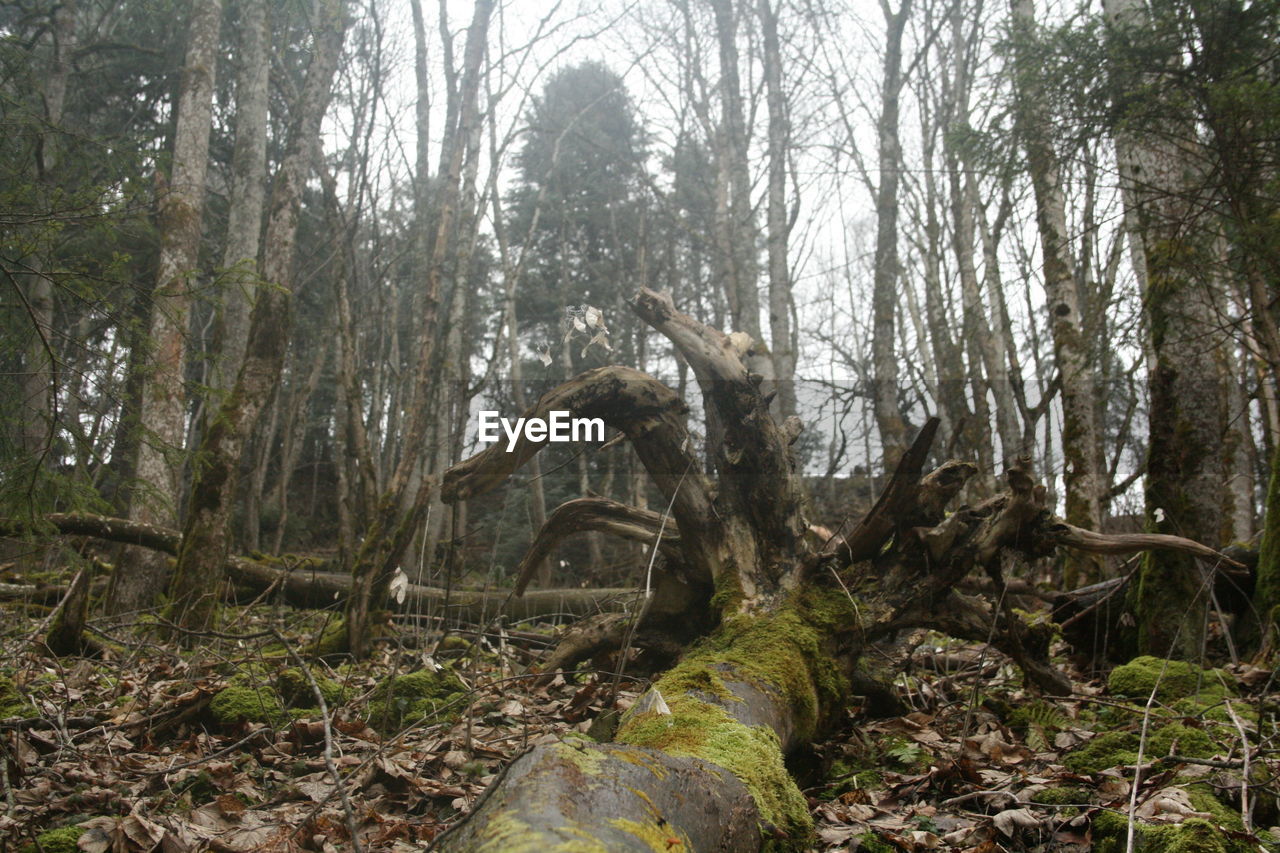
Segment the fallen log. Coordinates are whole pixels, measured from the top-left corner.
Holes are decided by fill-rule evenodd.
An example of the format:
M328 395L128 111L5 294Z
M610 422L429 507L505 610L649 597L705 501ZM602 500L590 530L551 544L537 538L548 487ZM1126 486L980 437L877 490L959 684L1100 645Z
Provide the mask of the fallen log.
M517 598L508 590L452 590L410 583L400 608L409 612L432 613L458 622L483 623L501 614L510 622L538 618L565 618L625 610L636 598L635 590L624 588L594 589L576 588L535 590ZM282 568L241 556L229 556L225 569L230 580L257 593L275 590L292 606L320 609L343 603L351 590L350 574L322 570L315 561L282 559ZM181 534L168 528L111 517L87 514L53 513L40 518L36 526L0 519L0 537L26 536L46 532L137 545L176 556ZM0 597L20 597L28 588L24 585L15 590L0 589Z
M790 451L795 424L776 425L760 390L764 377L748 372L752 341L740 333L725 335L676 310L669 296L642 289L632 306L638 315L673 343L693 371L707 406L707 453L715 467L715 480L703 472L669 388L626 368L602 368L576 376L531 407L527 417L555 403L581 416L574 403L619 405L633 399L637 415L624 429L669 507L679 539L659 543L653 516L612 505L580 504L557 515L537 541L549 543L569 531L565 517L590 518L604 531L643 537L670 553L690 592L683 601L643 609L638 630L676 624L677 614L706 631L621 719L613 744L561 743L538 746L500 775L468 817L435 841L441 851L706 850L804 849L812 845L812 824L805 798L785 767L785 757L844 720L848 696L863 679L858 659L869 644L907 629L929 627L967 640L991 641L1020 665L1029 684L1048 692L1070 691L1070 682L1048 662L1049 627L1028 625L1011 610L958 592L956 586L973 571L982 571L1003 589L1002 564L1012 553L1037 558L1060 546L1126 551L1149 547L1200 548L1185 541L1100 539L1063 526L1045 507L1045 491L1021 463L1007 470L1008 492L977 506L944 511L975 467L953 461L928 474L922 468L938 423L930 421L904 455L879 501L847 536L815 543L803 514L801 477ZM542 443L519 440L511 452L490 449L452 467L443 477L445 499L451 501L490 491L538 451ZM598 619L598 642L617 643L620 623Z

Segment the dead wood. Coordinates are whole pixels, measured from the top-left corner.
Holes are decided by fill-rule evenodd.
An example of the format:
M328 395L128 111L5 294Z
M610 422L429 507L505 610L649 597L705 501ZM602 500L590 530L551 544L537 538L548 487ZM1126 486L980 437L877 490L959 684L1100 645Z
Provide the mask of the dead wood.
M944 512L976 467L952 461L927 474L923 468L939 423L929 421L899 462L873 509L844 537L804 537L800 482L790 450L797 429L775 424L744 360L754 349L750 337L713 330L676 310L670 297L642 289L633 304L637 314L670 340L692 368L707 404L707 451L716 472L714 487L688 446L682 408L667 389L650 377L616 367L584 373L547 395L526 415L535 416L554 406L581 416L602 416L643 447L642 460L674 507L679 536L659 539L656 514L594 499L564 505L545 525L523 567L535 565L562 536L585 526L651 542L668 557L638 628L657 634L670 629L673 642L699 613L707 635L623 717L615 739L635 749L589 744L547 744L519 760L464 823L439 841L443 850L504 850L517 840L526 849L569 849L577 840L609 838L608 849L650 849L652 837L683 849L754 849L763 838L792 849L807 846L808 809L783 764L783 756L840 719L851 691L865 689L857 658L869 642L922 626L997 646L1017 662L1029 682L1050 693L1070 692L1070 682L1048 663L1049 627L1027 625L1007 602L1004 563L1044 556L1061 546L1117 553L1155 547L1192 548L1173 537L1098 537L1073 528L1047 512L1044 491L1021 460L1006 472L1007 491L979 505ZM456 499L495 487L540 448L525 441L512 453L492 448L445 473L446 498ZM628 619L602 616L568 633L552 659L557 667L625 641ZM700 790L669 768L677 756L704 759L745 784L751 803L741 805L719 785ZM707 834L706 815L728 809L759 828L759 837L738 838L736 824ZM621 793L610 780L619 755L627 764L653 770ZM989 577L993 601L962 595L956 587L977 570ZM1201 556L1217 556L1202 546L1193 546Z
M489 621L501 613L509 620L581 616L622 609L635 598L635 590L622 588L600 589L553 589L532 591L517 599L507 590L471 591L410 584L401 608L408 611L437 613L451 620L474 623ZM283 568L239 556L230 556L225 565L227 576L257 594L272 588L289 603L297 607L328 608L343 602L350 593L352 581L348 574L323 570L312 561L282 559ZM85 514L49 514L40 518L36 530L138 545L171 555L176 555L181 534L168 528L111 517ZM32 527L0 519L0 536L23 536L32 534ZM21 597L29 588L22 586L15 590L0 589L0 597Z

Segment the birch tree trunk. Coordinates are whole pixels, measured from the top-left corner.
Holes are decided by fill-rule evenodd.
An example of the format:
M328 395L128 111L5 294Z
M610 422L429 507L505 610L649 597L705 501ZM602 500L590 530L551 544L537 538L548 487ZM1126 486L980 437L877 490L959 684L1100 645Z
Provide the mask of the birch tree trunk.
M265 190L270 55L269 50L270 27L266 0L241 0L239 67L236 79L235 143L232 156L230 192L226 241L222 261L222 300L216 357L210 382L211 387L222 392L229 391L235 380L244 353L254 292L259 282L258 259Z
M792 294L788 255L790 225L786 195L787 159L790 152L791 135L782 72L782 51L779 38L777 5L769 0L758 0L758 16L761 23L762 49L768 118L768 161L767 240L769 293L768 300L773 380L777 395L775 409L782 418L796 414L795 368L796 362L791 324Z
M135 474L149 491L135 491L130 504L131 521L175 527L178 519L177 506L182 499L188 400L185 378L189 312L192 302L193 280L198 274L213 98L222 12L222 0L200 0L191 6L186 57L176 109L177 116L170 177L160 190L158 219L160 248L150 324L150 357L146 362L139 421L142 433ZM167 559L152 552L137 549L124 553L109 599L111 609L116 613L149 605L164 586L168 573Z
M896 319L901 273L898 242L899 192L902 157L899 129L900 98L903 85L902 50L905 27L911 12L912 0L903 0L898 10L894 13L885 2L882 7L887 29L879 117L877 123L878 157L880 181L875 190L875 201L877 228L874 262L872 306L873 319L872 352L874 414L881 439L883 462L886 470L892 470L907 447L907 426L899 404L899 359L896 349Z
M1097 393L1092 356L1081 328L1082 305L1068 232L1062 166L1048 131L1052 127L1042 83L1038 79L1037 61L1030 53L1036 30L1033 0L1011 0L1015 62L1015 130L1025 151L1036 202L1036 212L1055 361L1060 380L1063 420L1062 434L1067 521L1079 527L1097 529L1101 521L1102 468L1096 403ZM1095 557L1070 556L1064 570L1064 586L1071 588L1100 580L1101 564Z
M230 542L230 518L242 451L259 414L279 380L288 342L297 226L305 183L310 171L322 119L328 105L345 35L346 21L344 0L323 0L317 5L312 56L290 126L285 154L275 178L268 210L262 274L267 285L259 294L252 311L245 356L233 388L209 426L202 441L170 597L171 616L183 626L200 629L209 626Z

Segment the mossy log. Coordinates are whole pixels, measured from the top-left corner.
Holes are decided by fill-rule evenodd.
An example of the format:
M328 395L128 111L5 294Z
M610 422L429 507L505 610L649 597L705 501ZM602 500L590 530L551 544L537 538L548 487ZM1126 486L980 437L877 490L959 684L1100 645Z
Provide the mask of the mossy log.
M648 532L667 555L637 630L703 626L685 653L622 718L612 745L570 742L540 746L518 759L489 789L469 817L436 840L443 851L625 851L804 849L812 844L812 825L805 799L785 767L785 757L842 721L852 685L864 681L858 656L869 643L905 629L927 626L968 640L992 640L1021 666L1029 683L1046 692L1068 691L1071 683L1048 663L1049 630L957 590L958 581L979 569L1002 587L1001 566L1010 554L1041 557L1061 545L1099 552L1162 546L1203 553L1203 547L1174 537L1120 541L1080 530L1052 517L1025 461L1007 470L1008 491L979 505L944 512L976 466L952 461L927 474L924 465L939 422L930 420L907 450L877 503L847 536L814 539L802 514L802 484L790 447L799 432L796 422L774 423L758 377L745 368L753 345L745 334L724 335L677 311L669 296L642 289L632 307L641 318L671 341L691 366L708 406L708 456L714 461L716 480L703 472L684 423L684 406L657 379L617 366L589 371L549 392L525 414L532 417L552 407L601 414L628 437L670 509L670 524L609 502L579 502L551 514L537 541L540 553L574 530L590 528L632 537ZM510 451L494 446L444 473L444 499L455 500L491 490L537 453L542 443L522 440ZM600 642L617 642L616 631L603 624Z

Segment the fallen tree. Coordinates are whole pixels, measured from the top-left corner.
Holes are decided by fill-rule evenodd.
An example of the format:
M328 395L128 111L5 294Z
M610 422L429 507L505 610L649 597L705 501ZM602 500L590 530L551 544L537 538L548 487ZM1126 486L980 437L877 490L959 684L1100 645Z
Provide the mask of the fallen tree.
M506 589L484 590L447 589L409 583L399 607L405 611L439 614L454 622L483 623L501 615L509 620L556 617L582 617L604 612L622 611L636 599L635 590L623 588L589 589L574 588L537 590L516 598ZM254 593L275 592L292 606L318 609L344 604L352 589L352 576L314 558L285 556L268 562L234 555L228 557L223 569L230 580ZM55 513L40 517L34 525L0 519L0 537L22 537L44 533L84 537L145 547L175 557L178 551L182 534L169 528L107 516L73 513ZM66 588L51 590L31 585L0 585L0 598L26 598L52 604L60 600Z
M1217 556L1201 545L1171 536L1120 539L1082 531L1052 516L1025 460L1007 470L1007 492L975 506L944 511L976 467L953 461L925 474L924 466L938 423L930 420L902 458L879 501L847 535L814 540L802 515L802 488L789 447L800 431L797 420L776 424L760 391L762 378L745 367L752 341L742 334L724 335L677 311L669 297L642 289L633 306L639 316L671 341L693 369L707 405L708 449L717 479L703 472L684 422L685 404L655 378L620 366L588 371L546 394L525 416L544 417L554 408L602 418L627 436L669 506L670 519L606 502L582 503L550 514L526 567L564 536L587 528L647 539L667 555L653 577L653 593L636 626L623 619L597 625L594 643L617 646L644 632L679 639L702 635L622 719L612 745L570 741L536 747L509 766L465 820L437 839L440 850L752 850L766 843L795 850L807 846L812 827L806 802L784 766L784 757L841 721L852 685L868 681L858 659L868 644L905 629L927 627L961 638L992 642L1020 665L1030 683L1051 694L1070 690L1068 680L1047 662L1049 629L1024 623L1009 607L958 592L959 581L978 569L1002 589L1006 561L1044 556L1061 546L1108 554L1157 547ZM454 501L492 489L539 451L541 443L523 439L509 452L496 445L445 472L444 499Z

